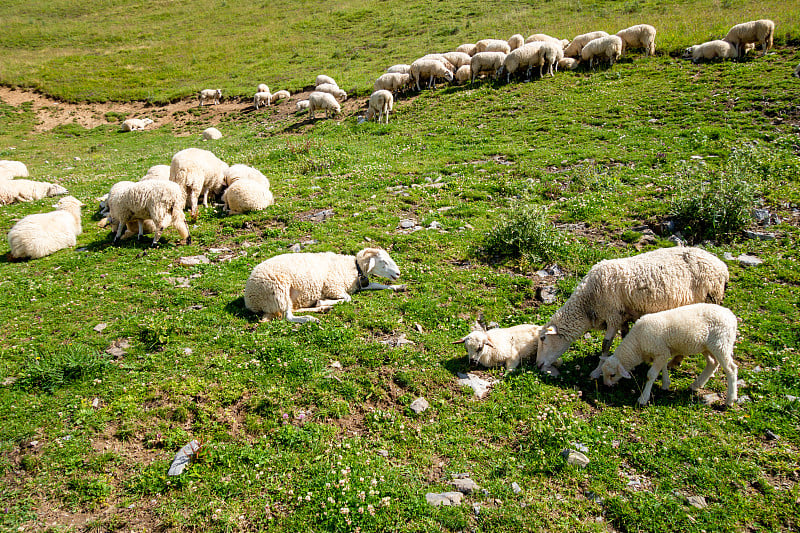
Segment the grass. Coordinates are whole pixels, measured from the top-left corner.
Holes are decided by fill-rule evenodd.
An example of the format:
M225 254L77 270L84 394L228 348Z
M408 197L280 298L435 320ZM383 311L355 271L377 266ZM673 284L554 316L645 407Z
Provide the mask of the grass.
M693 65L664 53L650 59L634 54L608 70L568 72L538 82L442 88L399 101L389 125L358 124L355 115L335 121L231 115L217 125L226 135L211 145L177 133L168 126L134 135L118 133L117 116L89 131L73 124L36 134L33 107L0 105L0 158L25 161L34 178L60 182L86 203L78 246L29 263L0 260L0 509L0 530L191 531L462 531L550 530L554 531L797 530L798 469L800 369L798 236L797 81L788 75L798 61L796 9L779 2L765 4L758 15L778 20L778 47L771 55L734 62ZM512 6L500 15L476 4L410 3L399 17L366 3L320 8L314 20L296 10L227 1L218 6L215 25L197 16L197 33L220 46L191 48L196 36L170 30L193 13L189 3L152 3L133 12L120 3L98 3L92 14L65 0L44 11L10 3L0 8L7 30L0 38L6 54L2 82L38 88L63 99L171 100L220 79L219 58L226 57L223 91L248 95L257 81L300 87L322 69L367 93L372 78L392 61L520 26L570 36L605 19L624 25L652 17L664 21L663 50L674 51L754 16L738 3L582 3ZM672 372L672 391L656 391L650 406L634 408L647 368L614 389L588 379L602 345L600 331L575 343L567 353L560 378L544 377L531 363L512 373L477 369L483 377L502 378L485 400L475 400L454 375L469 370L461 347L449 344L464 335L479 312L503 326L547 321L594 262L671 244L660 230L681 194L678 179L692 163L712 175L736 172L748 176L755 202L781 217L772 241L710 239L699 244L717 254L757 254L765 263L752 269L729 260L731 278L725 302L742 320L735 356L748 401L729 410L705 405L688 389L703 364L697 355ZM166 230L158 250L130 242L114 249L91 206L115 181L138 178L192 144L212 150L225 161L257 166L271 181L277 204L265 212L225 217L219 208L205 208L191 230L193 245L176 247L177 232ZM352 253L371 244L387 248L400 267L407 293L362 292L311 324L261 323L243 307L243 285L254 265L303 242L306 250ZM524 242L536 253L486 263L473 253L509 222L511 230L545 228L565 237L558 248L533 230ZM484 489L456 508L431 508L424 493L447 491L453 475L466 472ZM175 451L194 438L203 444L195 460L179 478L165 475ZM50 210L51 200L2 207L0 226L5 232L23 215ZM582 443L591 462L584 470L566 465L560 451ZM537 288L556 283L559 301L546 306L537 299ZM554 261L567 275L555 283L534 274ZM97 23L113 15L134 22L136 33ZM655 245L639 245L642 224L657 230ZM715 375L702 393L725 393L724 378ZM204 253L209 263L182 267L180 257ZM402 231L404 218L442 230ZM432 407L418 416L408 406L421 395ZM307 216L329 208L335 215L316 223ZM546 216L532 221L520 215L519 205ZM706 509L689 506L687 496L705 496ZM393 347L381 342L402 336L415 343ZM124 339L124 355L106 353ZM385 48L357 48L368 42L388 43ZM136 74L122 75L121 56ZM253 32L281 37L253 41Z

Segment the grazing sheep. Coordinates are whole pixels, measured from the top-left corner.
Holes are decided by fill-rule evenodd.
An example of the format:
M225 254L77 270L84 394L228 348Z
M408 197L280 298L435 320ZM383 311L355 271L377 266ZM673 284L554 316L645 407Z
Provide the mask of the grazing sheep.
M28 177L29 175L28 169L24 163L18 161L0 160L0 179L11 179L15 177Z
M456 52L466 53L467 55L472 56L478 51L476 44L468 43L460 45L456 48Z
M267 105L267 106L271 105L271 101L272 95L268 92L258 92L254 94L253 104L257 111L261 107L259 106Z
M767 19L762 19L735 25L731 28L723 40L732 44L736 49L738 57L744 56L745 52L744 45L751 43L757 43L762 45L762 56L766 55L768 49L772 47L775 27L775 23L771 20Z
M487 52L501 52L505 54L510 53L511 49L507 41L499 39L484 39L476 42L476 53Z
M263 210L274 204L274 197L268 186L268 180L266 187L263 181L251 179L239 179L227 188L222 195L222 200L229 215L238 214L247 212Z
M627 48L644 48L646 55L655 55L655 44L656 30L653 26L645 24L639 24L619 31L615 34L622 39L623 45L623 54Z
M312 92L309 98L309 112L312 118L316 118L315 114L317 110L325 110L325 118L331 117L341 112L341 107L334 96L335 95L325 92Z
M127 119L122 123L121 128L121 132L140 131L145 129L147 125L152 124L154 121L148 118L140 119L132 118L134 119Z
M244 294L246 308L262 316L262 321L282 317L288 321L301 323L318 320L310 316L294 316L293 311L323 311L331 308L334 304L351 300L351 294L361 290L373 290L388 289L396 291L405 289L402 285L383 285L369 281L369 276L374 275L396 280L400 274L399 268L386 251L367 247L354 256L336 254L331 252L315 253L296 253L279 255L266 260L255 267L246 283Z
M646 384L637 402L643 406L649 401L652 387L659 374L662 373L662 389L668 390L670 383L668 366L677 366L684 357L702 352L707 362L704 370L690 386L695 391L703 387L719 366L723 368L727 383L726 406L731 407L737 400L737 366L732 359L737 330L737 317L728 309L715 304L699 303L660 312L645 315L638 319L621 342L612 356L603 360L590 376L593 380L603 376L605 385L615 385L622 378L631 378L629 371L644 361L651 364Z
M443 62L435 59L418 59L411 64L411 75L416 87L418 91L421 90L419 81L423 78L429 78L428 87L435 87L435 78L445 78L448 82L453 80L453 73L445 66Z
M532 42L514 50L504 57L503 64L498 70L498 77L504 73L506 74L506 83L510 82L511 76L516 74L520 74L526 79L530 79L530 72L532 67L539 64L540 60L540 52L544 42ZM481 57L476 54L473 59Z
M316 87L315 92L321 92L328 93L332 95L338 100L343 101L347 99L347 93L343 90L341 90L338 86L331 84L321 84Z
M9 179L5 180L0 180L0 205L5 205L20 202L26 202L35 201L47 197L67 194L67 189L60 185L46 182L41 182L24 179Z
M594 329L605 329L602 351L604 356L608 355L613 339L617 332L627 333L628 322L637 320L640 316L685 305L710 301L717 304L722 301L729 277L726 264L709 252L696 247L675 247L656 250L631 257L602 261L592 267L563 306L555 312L540 334L540 342L537 353L537 366L549 372L553 364L584 332Z
M118 223L111 218L110 214L111 206L115 201L119 201L122 192L134 184L132 181L121 181L113 184L109 192L100 203L101 215L108 215L98 222L98 227L103 228L109 226L115 234L119 227ZM152 234L155 230L155 226L152 220L148 219L145 220L132 218L127 221L125 233L120 237L123 241L135 235L139 238L144 234ZM169 166L165 165L157 165L150 168L145 176L140 181L156 180L169 181ZM164 168L166 171L164 175Z
M371 120L377 115L378 124L382 122L388 124L389 113L392 111L393 105L393 97L391 92L387 90L378 90L373 92L369 99L368 110L366 116L366 120Z
M432 54L428 54L418 59L421 60L431 60L431 59L439 61L452 73L458 68L446 58L445 54L437 53Z
M213 127L210 127L203 130L202 135L203 140L217 140L222 138L222 134L218 129Z
M382 75L374 82L374 91L385 90L394 93L404 89L411 85L412 79L410 74L396 73L387 73Z
M17 222L8 232L8 240L10 248L10 254L12 258L28 258L35 259L49 255L61 249L76 246L76 237L82 233L81 218L81 208L84 204L72 196L67 196L60 199L55 206L56 211L45 213L28 215Z
M490 51L492 52L479 52L472 56L470 65L471 69L471 81L473 84L475 80L481 73L486 73L490 76L496 77L499 70L503 67L506 54L502 52Z
M280 100L289 98L292 95L286 90L279 90L271 96L270 100L270 104L273 104Z
M454 77L454 81L459 84L462 84L471 81L471 65L467 64L469 65L464 65L460 67L456 72Z
M222 97L222 93L220 89L205 89L199 92L198 98L200 106L203 106L205 102L210 100L214 105L219 104Z
M683 58L691 58L693 63L697 63L701 60L726 59L733 59L737 57L736 47L728 41L720 40L714 40L686 48L683 54Z
M543 68L547 66L547 73L553 78L555 69L557 71L559 61L564 58L561 45L553 42L543 42L539 54L539 77L543 78Z
M607 37L609 34L603 31L595 31L576 36L564 50L564 56L569 57L580 57L582 48L589 42L600 37Z
M257 88L257 92L263 92L270 93L270 90L267 84L262 84L264 83L260 84L259 84Z
M310 100L299 100L296 104L296 110L299 111L305 110L309 109L310 104Z
M573 58L562 58L558 63L558 68L569 70L573 70L577 69L579 65L579 61Z
M215 156L212 152L196 148L188 148L178 152L172 157L170 168L170 181L177 183L184 192L192 217L196 218L198 211L198 200L201 194L203 195L203 206L208 207L208 195L218 195L224 184L224 174L228 165Z
M602 61L608 61L609 65L613 66L614 62L621 57L623 45L621 38L615 35L611 35L592 40L585 44L581 50L581 57L583 61L588 61L591 69L595 61L599 63Z
M447 53L441 54L448 62L454 66L456 70L462 66L470 64L471 60L471 55L461 52L445 52Z
M570 41L566 39L559 39L546 34L541 33L531 35L525 40L525 44L528 44L532 42L551 42L564 49L570 44Z
M337 82L331 77L324 75L318 75L315 80L315 86L317 87L324 84L329 84L338 87Z
M524 45L525 43L524 37L520 34L513 34L507 42L510 48L509 52L514 50Z
M267 177L257 169L243 164L234 164L227 168L224 173L224 182L225 186L230 186L237 181L241 179L249 179L261 183L265 188L270 189L270 183Z
M386 69L386 73L410 74L410 64L396 64Z
M154 238L152 242L152 247L156 247L162 231L171 225L175 227L179 233L183 242L190 244L191 240L183 211L186 201L184 192L180 185L171 181L149 180L134 183L121 191L110 205L110 217L117 225L117 230L112 244L116 244L128 226L130 220L144 221L150 219L154 225Z
M472 326L470 334L452 343L459 344L463 343L466 348L469 362L475 362L488 367L503 365L510 371L518 367L521 361L534 357L536 353L539 333L542 326L530 324L523 324L507 328L497 328L486 330L477 320Z
M156 180L169 181L170 169L170 165L155 165L150 167L145 175L138 181L152 180Z

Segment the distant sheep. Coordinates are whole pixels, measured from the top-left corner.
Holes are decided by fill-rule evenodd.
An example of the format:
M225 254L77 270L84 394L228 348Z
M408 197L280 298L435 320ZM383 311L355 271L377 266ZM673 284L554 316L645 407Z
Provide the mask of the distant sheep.
M538 338L541 326L530 324L523 324L507 328L496 328L487 330L477 321L473 324L471 333L452 344L464 344L467 351L468 361L479 363L486 367L492 367L502 365L509 371L517 368L522 361L535 357L537 348Z
M374 91L385 90L395 93L400 91L410 86L412 82L411 74L395 73L387 73L382 75L374 82Z
M581 57L581 50L589 41L602 37L607 37L609 34L603 31L594 31L576 36L564 50L564 57Z
M470 64L471 60L471 55L461 52L447 52L441 55L456 68L456 70L462 66Z
M601 37L588 42L581 50L581 57L583 61L588 61L591 69L595 62L599 63L604 61L609 63L611 66L621 57L623 48L622 39L614 34L609 36Z
M317 86L314 92L323 92L328 93L332 95L338 100L343 101L347 99L347 93L343 90L341 90L338 86L331 84L326 83Z
M465 43L457 47L455 51L458 52L465 53L470 56L474 56L473 55L478 52L476 44L469 43Z
M691 58L694 63L704 60L710 61L716 59L733 59L737 57L736 47L728 41L720 40L714 40L686 48L683 54L683 58Z
M39 200L43 198L67 194L67 189L60 185L46 182L41 182L24 179L8 179L4 180L0 180L0 205L12 204L18 202L29 202Z
M528 44L532 42L552 42L562 48L562 50L567 47L570 43L570 41L566 39L559 39L546 34L541 33L531 35L525 40L525 44Z
M378 90L373 92L369 99L368 110L366 116L366 120L371 120L376 117L378 122L388 124L389 115L392 110L394 100L391 92L387 90Z
M0 179L11 179L15 177L28 177L29 175L28 169L24 163L18 161L0 160Z
M121 131L125 132L136 131L141 131L145 129L147 125L152 124L154 120L147 118L141 119L134 118L130 119L126 119L121 126Z
M256 110L257 110L262 106L266 105L267 106L271 105L271 101L272 97L271 93L267 92L258 92L254 94L253 104Z
M507 41L499 39L482 39L476 43L476 53L487 52L501 52L507 54L512 50Z
M542 69L546 68L548 73L552 78L554 75L554 70L557 70L559 61L564 58L563 51L560 44L550 41L552 42L544 42L539 53L539 77L542 78L544 74Z
M181 187L176 183L170 181L148 180L135 183L124 189L110 205L110 217L117 225L117 230L112 244L116 244L128 227L127 225L130 220L144 221L150 219L154 225L154 238L151 245L156 247L163 229L173 225L178 231L183 242L190 244L191 240L183 211L185 202L185 195Z
M205 89L199 92L198 98L200 106L203 106L207 101L211 101L215 105L219 104L222 97L222 91L219 89Z
M455 65L448 60L445 54L439 53L431 53L419 58L421 60L431 60L431 59L439 61L452 73L457 69Z
M510 48L509 52L521 47L525 44L524 37L520 34L514 34L507 42Z
M623 54L627 48L643 48L646 55L655 55L655 44L656 30L653 26L645 24L639 24L619 31L615 34L622 39L623 45Z
M471 80L473 83L478 76L485 73L492 77L496 77L499 71L503 66L507 53L492 51L490 52L479 52L472 56L470 67L471 67Z
M449 81L453 81L453 75L449 69L440 61L435 59L418 59L411 64L411 75L416 87L418 91L421 90L420 84L420 80L428 78L428 87L435 87L435 78L443 78Z
M273 104L280 100L290 98L291 94L286 90L279 90L271 96L270 100L270 104Z
M723 40L729 42L736 48L737 56L744 56L745 52L744 45L751 43L757 43L762 45L762 56L766 55L768 49L772 48L775 27L775 23L771 20L767 19L761 19L736 25L731 28Z
M410 64L396 64L386 69L386 73L410 74Z
M317 87L324 84L329 84L338 87L337 82L333 78L326 75L318 75L315 80L315 86Z
M270 90L267 84L262 84L264 83L260 84L259 84L257 88L257 92L265 92L270 93Z
M312 117L316 119L316 110L324 110L326 118L331 117L341 112L341 107L334 96L334 95L327 92L315 92L310 93L309 100L309 112Z
M16 223L8 232L8 240L10 248L10 254L12 258L29 258L34 259L46 256L65 248L76 246L76 237L82 233L81 218L81 208L84 204L70 195L60 199L55 206L56 210L48 213L27 215Z
M203 140L217 140L222 138L222 134L217 128L209 127L202 131L202 136Z
M274 197L268 186L264 186L264 182L250 179L238 179L224 191L222 198L225 208L230 215L263 210L274 204Z
M228 165L215 156L212 152L196 148L187 148L176 153L171 160L170 171L170 181L177 183L184 192L192 217L196 217L198 213L198 198L203 194L203 205L208 207L208 195L216 196L220 193L224 185L224 174Z

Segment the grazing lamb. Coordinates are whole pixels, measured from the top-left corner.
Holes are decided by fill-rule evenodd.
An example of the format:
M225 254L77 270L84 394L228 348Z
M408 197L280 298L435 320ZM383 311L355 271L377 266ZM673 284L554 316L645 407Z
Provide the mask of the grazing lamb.
M600 37L607 37L609 34L603 31L595 31L576 36L564 50L564 55L567 57L580 57L582 48L589 42Z
M331 77L324 75L318 75L315 80L315 86L317 87L324 84L329 84L338 87L337 82Z
M28 177L29 175L28 169L24 163L18 161L0 160L0 179L11 179L15 177Z
M67 189L60 185L46 182L41 182L24 179L9 179L5 180L0 180L0 205L5 205L20 202L26 202L35 201L47 197L67 194Z
M26 216L16 223L8 232L8 239L11 257L16 259L21 258L30 258L34 259L46 256L65 248L76 246L76 237L82 233L81 218L81 208L84 204L72 196L67 196L60 199L55 206L56 210L48 213L34 214Z
M217 140L222 138L222 133L218 129L213 127L210 127L203 130L202 135L203 140Z
M402 73L387 73L382 75L374 82L374 91L385 90L395 93L400 91L410 86L412 81L411 75Z
M478 51L476 44L468 43L460 45L456 48L456 52L466 53L467 55L472 56Z
M215 105L219 104L222 97L222 93L220 89L205 89L199 92L198 98L200 106L203 106L206 101L211 101Z
M505 54L510 53L511 49L507 41L499 39L484 39L476 42L476 53L487 52L501 52Z
M656 250L631 257L602 261L592 267L575 289L565 304L553 315L540 334L540 342L537 353L537 365L544 370L555 374L552 365L569 347L577 339L588 330L606 329L601 354L607 356L617 331L627 334L628 322L637 320L641 315L662 311L689 304L705 302L721 303L730 276L726 264L709 252L696 247L675 247Z
M267 105L267 106L271 105L271 101L272 97L271 93L267 92L258 92L254 94L253 105L257 111L260 107L260 106Z
M237 181L241 179L249 179L261 183L265 188L270 189L270 181L258 170L249 166L241 164L234 164L227 168L224 173L224 182L225 186L230 186Z
M444 78L449 82L453 80L453 73L447 68L443 62L435 59L418 59L411 64L411 75L416 87L418 91L421 90L420 84L420 80L424 78L428 78L428 88L433 87L435 90L435 78Z
M487 367L503 365L510 371L518 367L521 361L534 357L536 353L539 333L542 326L530 324L523 324L507 328L497 328L486 330L477 320L472 326L470 334L452 343L459 344L463 343L467 351L468 361L479 363Z
M170 181L177 183L185 193L186 199L192 217L196 218L198 211L198 200L201 194L203 195L203 205L207 208L209 194L214 196L219 194L224 184L224 174L228 165L215 156L212 152L196 148L188 148L178 152L172 157L170 168Z
M486 73L490 76L497 76L499 70L503 67L506 54L502 52L491 51L493 52L479 52L472 56L470 65L471 69L471 81L473 84L475 80L481 73Z
M386 69L386 73L410 74L410 64L396 64Z
M595 61L599 63L602 61L607 61L611 67L621 56L623 47L622 39L614 34L609 36L601 37L588 42L583 47L580 54L583 61L588 61L591 69Z
M522 46L505 56L502 66L498 70L498 77L504 73L506 74L506 83L510 82L512 75L522 75L525 79L529 79L532 67L540 64L540 52L544 42L534 42ZM476 55L473 59L481 56Z
M751 43L757 43L762 45L762 56L766 55L768 49L772 47L775 27L775 23L771 20L767 19L761 19L736 25L731 28L723 40L730 43L736 48L737 56L742 57L745 53L744 45Z
M668 390L670 383L668 366L677 366L685 356L701 353L706 357L706 367L690 387L695 391L703 387L719 366L723 368L727 383L726 406L731 407L737 400L737 366L732 359L737 330L737 317L728 309L714 304L698 303L664 311L645 315L639 318L621 342L612 356L601 361L600 365L591 373L591 379L597 379L602 375L607 386L615 385L621 378L631 378L629 371L644 361L651 364L646 384L637 402L643 406L649 401L652 387L658 375L662 373L662 389Z
M247 212L263 210L274 204L274 197L268 186L268 180L266 187L263 181L251 179L239 179L227 188L222 195L222 200L229 215L238 214Z
M384 122L383 123L388 124L389 113L392 111L393 105L393 97L391 92L387 90L377 90L370 95L366 119L371 120L377 116L378 123Z
M140 119L133 118L131 119L127 119L122 123L121 128L121 132L140 131L145 129L147 125L152 124L154 121L148 118Z
M464 65L460 67L456 72L454 77L454 81L459 84L462 84L471 81L471 65L467 64L469 65Z
M579 61L574 58L562 58L558 63L558 68L568 70L576 70L579 65Z
M686 48L683 54L683 58L691 58L693 63L697 63L701 60L726 59L733 59L737 57L736 47L729 42L722 40L714 40Z
M520 34L513 34L507 42L510 48L509 52L521 47L525 44L524 37Z
M334 116L341 112L341 107L332 94L325 92L312 92L309 98L309 112L312 118L316 118L316 110L324 110L326 118Z
M155 165L150 167L145 175L138 181L152 180L156 180L169 181L170 169L170 165Z
M386 251L367 247L354 256L336 254L331 252L315 253L296 253L279 255L266 260L255 267L246 283L244 294L246 308L262 316L262 321L280 317L293 322L301 323L318 320L310 316L294 316L292 311L322 311L330 309L334 304L351 300L351 294L361 290L373 290L388 289L396 291L406 289L403 285L384 285L368 281L371 275L385 277L393 281L400 276L399 268Z
M347 99L347 93L343 90L341 90L338 86L331 84L325 84L317 85L315 92L322 92L331 94L338 100L343 101Z
M639 24L619 31L615 34L622 39L623 45L623 54L627 48L644 48L646 55L655 55L655 42L656 30L653 26L645 24Z
M265 92L270 93L270 90L267 84L261 83L263 84L259 84L257 88L257 92Z
M300 111L309 109L310 104L310 100L299 100L296 104L296 111Z
M289 98L292 95L286 90L279 90L271 96L270 100L270 104L273 104L280 100Z
M132 220L144 221L150 219L154 225L154 237L151 246L156 247L162 231L171 225L175 227L179 233L183 242L190 244L191 240L183 211L186 202L183 190L178 184L171 181L149 180L135 183L122 190L110 205L110 218L118 225L113 241L113 245L117 243L125 230L128 229L128 222ZM143 227L140 223L140 235Z

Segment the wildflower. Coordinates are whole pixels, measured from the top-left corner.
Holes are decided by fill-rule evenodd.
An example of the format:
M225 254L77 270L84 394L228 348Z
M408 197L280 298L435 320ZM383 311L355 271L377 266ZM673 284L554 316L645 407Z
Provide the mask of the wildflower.
M348 507L344 507L340 509L340 513L344 515L350 514L349 513L350 511Z

